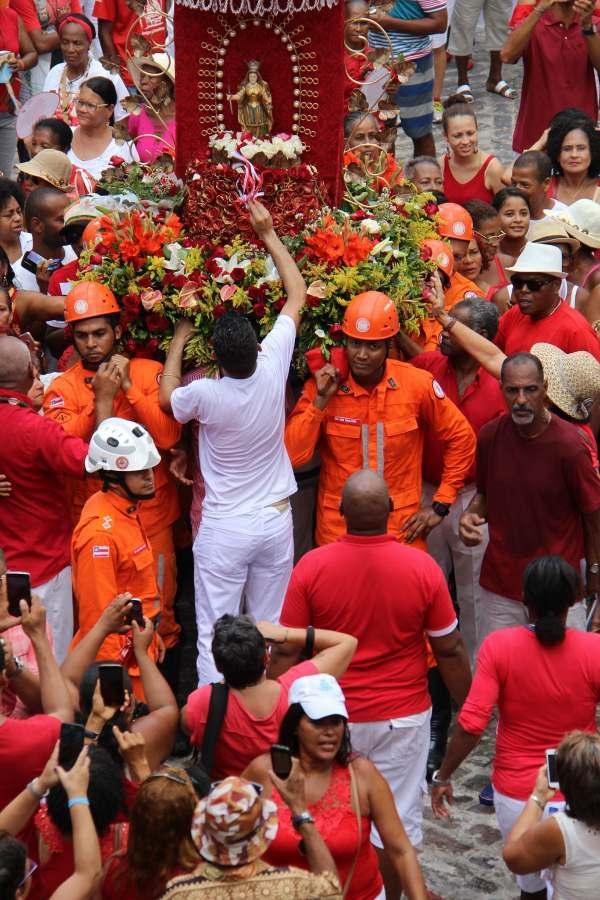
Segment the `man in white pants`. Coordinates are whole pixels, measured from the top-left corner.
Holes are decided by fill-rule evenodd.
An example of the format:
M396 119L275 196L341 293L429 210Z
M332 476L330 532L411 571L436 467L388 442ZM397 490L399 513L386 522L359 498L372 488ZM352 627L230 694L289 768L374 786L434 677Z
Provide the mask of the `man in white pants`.
M199 420L199 457L206 490L199 531L194 542L195 596L198 637L198 673L200 685L220 680L211 652L213 623L225 613L238 614L243 596L247 612L256 619L277 622L293 563L293 534L289 496L297 490L292 468L283 441L285 418L285 388L301 311L305 298L305 284L293 260L277 236L269 213L259 202L249 202L252 224L270 253L282 279L287 299L271 332L259 346L249 321L234 313L226 313L216 324L212 343L222 376L219 380L201 379L179 388L183 350L194 326L188 319L178 323L165 366L160 388L160 405L182 423Z
M459 0L454 7L450 23L448 52L456 57L458 80L457 93L462 94L465 102L474 102L468 78L468 66L473 50L474 37L480 15L483 14L485 29L484 49L489 50L490 64L486 85L486 90L510 100L515 99L517 94L502 77L502 66L500 52L508 34L508 24L512 8L512 0Z
M428 554L398 541L387 529L392 503L384 480L372 470L363 469L350 476L343 489L341 513L346 519L347 534L306 554L296 566L289 584L281 617L283 627L315 627L346 631L358 638L358 647L345 675L340 680L348 706L353 749L370 759L387 779L409 840L417 847L422 841L422 806L429 741L431 702L427 687L427 636L443 678L456 702L461 705L472 682L469 665L444 575ZM388 898L398 897L400 888L377 829L373 826L370 839L377 849Z

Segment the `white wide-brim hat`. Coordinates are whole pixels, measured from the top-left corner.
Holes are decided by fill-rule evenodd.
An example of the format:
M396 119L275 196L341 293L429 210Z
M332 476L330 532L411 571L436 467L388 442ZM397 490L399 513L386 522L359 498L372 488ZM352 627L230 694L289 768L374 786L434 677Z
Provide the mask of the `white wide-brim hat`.
M512 267L507 267L505 271L517 274L541 274L550 275L560 279L568 277L562 270L562 254L559 247L553 245L528 241Z
M572 204L566 209L552 216L552 210L546 210L545 214L562 222L569 235L588 247L595 249L600 248L600 205L591 199L583 198Z

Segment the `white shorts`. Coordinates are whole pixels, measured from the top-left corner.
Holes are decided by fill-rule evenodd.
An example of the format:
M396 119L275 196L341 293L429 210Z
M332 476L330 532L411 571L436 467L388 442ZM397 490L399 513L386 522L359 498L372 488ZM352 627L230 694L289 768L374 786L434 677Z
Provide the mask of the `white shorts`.
M54 645L54 654L59 666L63 663L67 655L69 646L73 636L74 623L73 610L72 575L71 565L63 569L54 577L45 583L32 588L32 593L38 596L46 611L46 618L52 634Z
M445 46L447 42L449 26L453 8L455 4L455 0L448 0L446 7L447 8L448 26L444 32L431 35L432 43L432 49L434 50Z
M351 739L353 749L373 762L388 783L394 798L398 814L412 844L417 848L422 842L423 797L427 792L426 777L426 766L429 747L431 708L424 712L402 718L363 723L350 723ZM372 824L371 841L376 848L383 849L383 844L376 827Z
M526 805L526 801L518 800L498 792L494 787L494 805L499 828L505 843L512 828ZM542 877L546 870L542 872L515 876L518 885L521 890L528 893L535 893L552 887L550 883ZM543 818L565 808L565 801L553 801L545 806Z

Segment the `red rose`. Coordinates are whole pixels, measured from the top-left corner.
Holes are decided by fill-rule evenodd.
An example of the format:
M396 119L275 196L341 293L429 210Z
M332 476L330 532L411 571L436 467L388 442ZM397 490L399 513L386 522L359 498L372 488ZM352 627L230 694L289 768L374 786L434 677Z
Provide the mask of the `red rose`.
M93 253L90 258L90 261L94 266L98 266L102 264L103 259L101 255L97 253Z
M184 287L188 283L188 278L184 275L176 275L173 279L172 283L175 288L180 289Z
M350 218L355 221L361 221L366 218L367 218L367 215L361 210L356 210L355 212L351 214Z
M435 216L438 212L438 204L430 200L423 208L424 213L428 216L431 217Z
M306 305L311 308L316 307L322 302L322 298L317 297L307 294L306 299Z
M146 316L146 326L150 332L163 332L169 325L167 318L159 314L153 313Z
M259 301L263 301L266 295L266 291L264 287L259 287L255 285L251 285L247 290L248 295L252 300Z
M343 337L343 332L341 324L335 323L329 327L329 332L330 336L336 340L341 340Z
M222 267L217 261L215 257L211 257L206 263L206 269L209 273L215 277L217 277L221 275L223 271Z
M137 348L136 342L130 337L125 343L124 348L128 354L134 354Z
M241 267L233 268L229 274L233 282L239 282L243 280L245 274L245 270Z
M115 155L110 158L110 162L111 166L115 167L119 167L123 165L124 165L125 161L121 156Z
M265 314L266 310L266 306L264 302L255 302L252 307L254 315L258 318L262 318Z
M146 347L150 352L155 353L158 348L159 344L159 340L156 338L152 338L146 343Z
M273 305L276 311L279 312L282 310L286 302L285 298L281 298L281 299L276 301Z
M420 249L420 257L423 261L427 261L431 259L433 254L432 255L432 250L430 246L422 246Z
M421 293L422 299L426 302L432 302L435 298L435 294L433 290L425 285L422 290L422 295Z
M145 275L138 280L138 285L141 287L150 287L152 283L151 277L149 275Z
M131 312L136 314L140 311L141 305L141 301L139 297L133 294L127 294L123 297L122 301L124 309L128 312Z
M226 307L222 304L217 304L213 309L213 318L217 319L221 317L226 311Z

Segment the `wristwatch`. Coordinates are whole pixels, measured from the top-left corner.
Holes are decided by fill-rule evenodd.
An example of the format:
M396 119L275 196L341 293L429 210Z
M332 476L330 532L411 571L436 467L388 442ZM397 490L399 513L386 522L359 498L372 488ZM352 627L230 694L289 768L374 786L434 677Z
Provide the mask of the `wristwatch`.
M592 563L588 563L588 572L595 575L599 573L600 573L600 563L596 562Z
M307 811L294 815L291 818L292 825L295 830L299 831L302 826L306 824L314 824L314 819L312 815Z
M450 779L439 779L439 769L433 772L431 779L431 783L440 786L447 786L451 784Z
M582 27L582 31L583 35L588 37L593 36L597 34L597 30L595 24L590 25L585 27Z
M6 676L11 680L19 676L23 671L26 668L24 663L18 656L13 657L14 667L14 671L10 675Z
M431 505L433 510L438 516L443 517L448 516L450 509L450 504L439 502L434 500Z

